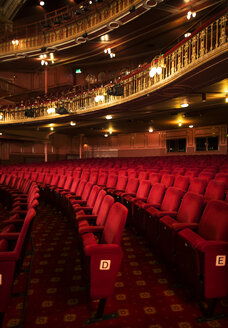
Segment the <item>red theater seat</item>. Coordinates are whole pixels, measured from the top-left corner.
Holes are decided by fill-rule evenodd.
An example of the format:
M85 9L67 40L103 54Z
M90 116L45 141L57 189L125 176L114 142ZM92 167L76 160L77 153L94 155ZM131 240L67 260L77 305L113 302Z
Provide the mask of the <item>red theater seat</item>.
M145 210L145 219L146 231L147 237L150 243L155 244L158 237L158 220L165 215L176 216L182 196L183 196L184 192L179 189L177 189L173 187L169 187L166 192L163 199L160 207L159 208L153 207L149 207L149 208Z
M176 240L176 266L181 275L182 279L187 283L196 294L196 295L205 299L215 299L227 297L228 293L228 281L227 276L228 268L228 264L227 260L228 256L228 204L224 201L213 200L208 202L201 219L197 227L196 231L192 231L189 227L178 232Z
M158 226L159 232L159 249L170 263L174 261L174 255L175 251L174 242L175 235L177 231L186 227L186 225L193 224L198 222L201 216L204 204L204 197L201 195L189 192L187 192L184 196L181 203L179 208L175 219L170 216L165 216L160 219L158 223L159 227Z

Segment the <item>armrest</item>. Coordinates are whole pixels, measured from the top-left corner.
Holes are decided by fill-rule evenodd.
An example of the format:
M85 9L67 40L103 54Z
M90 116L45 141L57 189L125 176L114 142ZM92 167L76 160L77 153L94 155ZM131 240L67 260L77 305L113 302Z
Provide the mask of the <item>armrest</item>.
M78 221L87 220L96 220L97 218L97 216L95 215L83 215L76 217L77 222Z
M125 196L130 196L135 197L136 195L136 193L123 193L120 195L124 197Z
M146 209L150 207L154 207L158 209L159 209L160 205L161 204L150 203L146 203L142 205L142 208Z
M73 205L78 204L80 205L81 204L85 205L83 204L86 204L86 201L84 200L75 200L71 201L72 206Z
M84 251L87 256L97 255L110 254L122 254L122 251L120 246L116 244L97 244L95 245L89 245L84 248Z
M23 219L19 220L21 219L15 219L13 220L7 220L2 222L1 225L2 227L6 226L10 224L16 224L17 225L25 223L24 222L24 220Z
M198 228L199 224L197 223L173 223L172 225L172 229L175 231L179 231L186 228L193 229L191 230L196 230Z
M12 233L1 233L0 235L0 239L4 239L13 240L17 239L19 237L20 233L15 233L16 232Z
M102 232L104 228L104 226L84 226L86 227L81 227L80 230L80 234L89 233L91 233Z
M85 206L84 207L82 206L78 208L79 210L83 210L84 212L91 212L93 209L92 207L86 207ZM77 208L76 209L77 209Z
M172 217L175 217L177 215L177 211L158 211L160 212L156 212L154 215L154 217L159 218L163 217L164 216L168 215Z
M144 202L148 199L145 197L141 198L135 198L133 199L133 203L137 202L138 201L143 201Z

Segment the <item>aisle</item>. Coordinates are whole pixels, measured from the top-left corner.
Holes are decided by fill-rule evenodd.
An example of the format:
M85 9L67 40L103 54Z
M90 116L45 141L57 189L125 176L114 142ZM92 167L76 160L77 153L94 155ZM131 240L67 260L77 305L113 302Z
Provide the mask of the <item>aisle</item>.
M46 205L42 203L39 207L33 228L33 240L35 250L27 306L25 313L23 328L43 327L48 328L76 328L84 327L84 321L89 318L96 308L98 302L91 302L87 297L87 286L83 278L83 272L80 263L80 257L76 235L71 224L59 213L52 209L50 205ZM127 328L193 328L219 327L223 328L228 326L228 319L217 320L200 324L196 323L195 318L202 316L196 304L177 282L164 264L160 263L147 246L143 238L135 235L129 230L125 230L123 237L124 258L115 288L115 295L108 300L105 313L118 312L119 318L90 325L91 327L106 328L104 327ZM2 328L17 327L20 321L23 298L19 293L24 290L28 273L24 272L20 274L15 284L13 292L17 293L17 297L12 297L9 309ZM228 301L224 301L218 306L228 314ZM27 255L22 268L27 269L30 263L31 255Z

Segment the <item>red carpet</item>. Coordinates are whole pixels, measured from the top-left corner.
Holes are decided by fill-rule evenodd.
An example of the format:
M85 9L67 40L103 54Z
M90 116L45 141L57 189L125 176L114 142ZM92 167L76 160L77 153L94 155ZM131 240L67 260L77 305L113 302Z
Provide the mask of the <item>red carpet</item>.
M29 328L37 327L52 328L71 328L85 327L84 320L89 319L99 303L90 301L87 297L87 286L83 278L83 273L80 261L77 239L72 226L61 214L57 213L48 205L41 204L38 209L38 213L33 228L33 240L35 250L28 298L22 327ZM206 322L199 324L194 320L201 315L196 303L178 282L178 280L163 263L159 263L158 259L147 246L143 238L135 236L130 230L126 229L123 236L123 242L124 258L115 289L115 295L107 301L105 313L118 312L119 318L92 324L91 327L142 328L185 328L228 327L228 318ZM24 291L28 275L26 271L17 278L13 292L18 296L12 297L10 305L4 321L3 328L18 326L22 313L22 307L23 297L17 294ZM228 316L228 300L217 303L216 313L225 312ZM24 269L29 267L31 255L28 255L24 262Z

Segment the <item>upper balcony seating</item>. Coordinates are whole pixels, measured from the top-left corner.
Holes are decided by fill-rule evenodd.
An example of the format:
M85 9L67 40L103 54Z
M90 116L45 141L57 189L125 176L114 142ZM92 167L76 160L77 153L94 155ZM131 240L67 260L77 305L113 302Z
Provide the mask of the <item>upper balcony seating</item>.
M176 258L175 264L183 279L200 298L207 299L215 299L227 297L228 293L228 284L227 273L228 265L227 261L228 255L228 203L217 200L210 200L207 204L202 216L198 224L195 224L195 231L192 230L192 225L178 232L175 242Z

